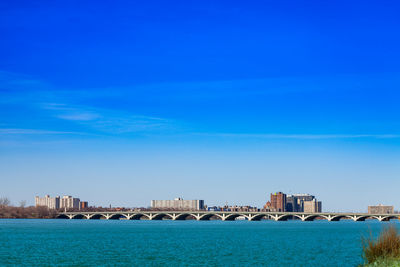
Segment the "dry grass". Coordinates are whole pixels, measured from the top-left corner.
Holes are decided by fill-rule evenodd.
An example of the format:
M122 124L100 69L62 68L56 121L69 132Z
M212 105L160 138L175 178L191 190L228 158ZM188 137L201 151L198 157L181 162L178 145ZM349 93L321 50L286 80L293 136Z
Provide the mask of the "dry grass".
M391 225L392 226L385 227L380 234L376 240L373 237L371 233L369 238L363 238L362 242L363 246L363 257L366 263L370 264L383 259L396 259L400 258L400 236L395 226Z

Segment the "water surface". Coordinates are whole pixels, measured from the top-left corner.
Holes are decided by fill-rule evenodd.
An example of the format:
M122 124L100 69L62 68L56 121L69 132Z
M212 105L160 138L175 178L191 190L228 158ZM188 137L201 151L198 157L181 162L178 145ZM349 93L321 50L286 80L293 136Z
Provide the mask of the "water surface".
M342 221L336 222L318 221L310 222L290 221L284 222L258 221L156 221L70 220L0 219L0 266L20 265L77 266L120 265L124 266L143 265L158 266L162 265L179 266L312 266L355 266L361 262L361 237L367 235L371 231L376 235L386 222L369 221L365 222Z

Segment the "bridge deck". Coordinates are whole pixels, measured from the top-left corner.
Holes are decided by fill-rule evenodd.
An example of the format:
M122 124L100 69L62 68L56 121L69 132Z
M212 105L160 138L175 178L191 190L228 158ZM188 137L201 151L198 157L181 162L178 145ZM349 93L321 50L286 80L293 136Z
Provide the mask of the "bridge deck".
M364 221L367 219L375 219L379 221L387 221L400 218L400 214L379 214L357 213L328 213L330 212L318 213L290 212L260 212L252 211L248 212L230 211L114 211L92 212L81 212L63 212L58 214L57 218L82 219L119 219L138 220L142 219L149 220L184 220L188 219L201 220L211 220L216 219L218 220L229 221L237 219L242 219L252 221L258 221L264 219L279 221L284 221L290 219L295 219L303 221L312 221L316 219L324 219L330 221L338 221L342 219L349 219L355 221Z

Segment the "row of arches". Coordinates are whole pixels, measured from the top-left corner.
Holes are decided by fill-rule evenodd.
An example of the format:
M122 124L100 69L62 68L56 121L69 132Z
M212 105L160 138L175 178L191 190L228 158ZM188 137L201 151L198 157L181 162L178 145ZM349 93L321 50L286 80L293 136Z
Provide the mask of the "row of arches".
M364 215L360 216L340 215L323 215L319 214L315 215L286 214L282 215L256 214L257 215L247 214L241 214L237 213L233 214L219 214L215 213L197 214L184 213L175 215L175 214L166 213L150 214L143 213L133 214L115 214L100 213L96 214L75 214L71 215L61 214L56 218L71 219L96 219L119 220L123 219L130 220L217 220L232 221L238 219L242 219L252 221L270 220L281 221L294 220L309 221L320 220L337 221L344 220L363 221L371 219L382 221L388 221L394 219L399 219L399 217L394 215L382 216Z

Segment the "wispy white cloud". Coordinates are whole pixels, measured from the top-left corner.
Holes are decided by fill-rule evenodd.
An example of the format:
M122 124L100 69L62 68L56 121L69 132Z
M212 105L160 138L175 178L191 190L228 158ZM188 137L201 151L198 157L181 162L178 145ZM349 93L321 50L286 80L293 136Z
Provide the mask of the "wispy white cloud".
M96 113L96 112L86 107L75 106L65 105L67 104L51 103L46 103L41 105L42 109L49 110L53 112L53 116L61 119L75 121L89 121L97 119L101 117L101 115Z
M59 119L71 121L91 128L94 130L107 133L116 134L135 132L143 132L167 129L172 129L173 122L169 120L152 116L137 115L118 110L111 110L79 105L70 105L58 103L45 103L40 106L51 113L50 115Z
M0 134L3 135L66 135L71 134L80 135L84 135L85 133L76 132L64 131L54 131L48 130L30 129L10 128L0 128Z
M58 118L59 118L67 120L76 121L90 121L95 119L99 117L98 116L97 114L85 113L75 113L77 114L59 115Z
M314 139L347 139L368 138L385 139L396 138L400 138L400 134L259 134L237 133L195 133L196 135L211 136L219 137L238 138L248 138L271 139Z

